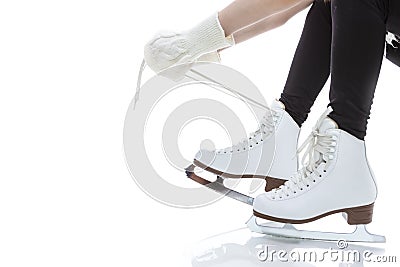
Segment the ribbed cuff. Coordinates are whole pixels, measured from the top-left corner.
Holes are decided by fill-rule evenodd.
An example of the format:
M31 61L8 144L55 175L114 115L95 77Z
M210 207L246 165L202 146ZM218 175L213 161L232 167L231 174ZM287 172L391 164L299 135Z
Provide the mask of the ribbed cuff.
M190 52L189 54L194 57L198 57L206 53L213 52L224 48L229 47L234 45L234 41L233 36L226 37L223 29L219 21L217 12L215 14L202 22L195 27L187 33L188 37L188 40L191 44Z

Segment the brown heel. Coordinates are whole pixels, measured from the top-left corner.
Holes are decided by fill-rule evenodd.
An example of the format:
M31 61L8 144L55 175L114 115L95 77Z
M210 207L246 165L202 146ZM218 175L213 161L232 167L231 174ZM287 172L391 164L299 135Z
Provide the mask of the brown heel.
M364 224L368 224L372 222L374 203L373 203L369 205L352 208L346 209L345 212L347 215L347 220L348 224L353 225Z
M267 177L265 178L266 182L265 191L266 192L272 191L271 190L279 187L285 183L286 181L286 180L269 177Z

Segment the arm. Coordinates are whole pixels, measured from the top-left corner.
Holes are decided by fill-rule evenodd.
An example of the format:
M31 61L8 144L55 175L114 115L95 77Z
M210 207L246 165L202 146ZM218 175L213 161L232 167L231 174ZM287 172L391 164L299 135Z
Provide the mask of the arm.
M221 11L220 11L218 15L221 25L225 32L226 36L228 36L242 29L274 14L282 12L292 8L300 4L304 4L304 2L311 3L311 0L236 0Z
M291 18L295 15L309 6L313 3L313 0L304 0L296 5L286 10L276 14L274 14L259 21L253 24L238 31L233 34L236 44L243 42L256 36L263 33L281 26L287 22Z

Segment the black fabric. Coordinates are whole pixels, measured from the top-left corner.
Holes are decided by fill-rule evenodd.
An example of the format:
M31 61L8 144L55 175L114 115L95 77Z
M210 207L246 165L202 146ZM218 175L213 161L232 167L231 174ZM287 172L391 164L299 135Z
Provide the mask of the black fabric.
M329 116L337 122L340 128L346 131L360 139L364 139L366 131L374 94L380 72L385 46L387 10L387 1L379 0L332 0L332 4L333 42L334 49L332 49L331 58L331 76L330 105L334 110Z
M280 101L285 105L285 109L289 113L299 126L306 120L312 106L319 93L325 84L330 74L331 33L331 13L330 4L326 3L322 0L319 0L314 2L308 13L300 40L297 47L292 63L283 93L281 95Z
M389 11L389 13L387 21L387 30L392 33L396 35L400 36L400 1L398 0L390 0Z
M329 116L338 123L339 127L360 139L364 138L366 134L366 129L376 85L379 76L385 45L386 23L389 16L390 0L332 0L326 4L323 0L317 0L310 9L285 87L280 99L285 105L288 112L300 126L304 122L311 107L330 74L331 74L330 105L334 110Z

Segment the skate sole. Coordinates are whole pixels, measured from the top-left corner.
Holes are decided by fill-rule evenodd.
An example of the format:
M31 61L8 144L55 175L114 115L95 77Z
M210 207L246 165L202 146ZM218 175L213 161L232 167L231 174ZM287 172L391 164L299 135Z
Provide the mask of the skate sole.
M372 220L373 211L374 203L368 205L349 208L340 209L328 212L311 218L299 220L290 219L282 218L275 217L263 214L254 210L253 211L254 216L264 219L268 220L282 223L295 224L302 224L312 222L327 216L338 213L343 213L347 214L347 223L350 225L369 224Z
M275 178L267 176L258 175L250 174L237 175L224 172L222 172L211 167L205 165L199 161L195 159L193 162L196 166L207 171L224 178L237 179L262 179L266 180L266 184L265 191L267 192L271 190L279 187L284 184L287 180L283 179ZM206 180L204 179L200 177L201 179Z

